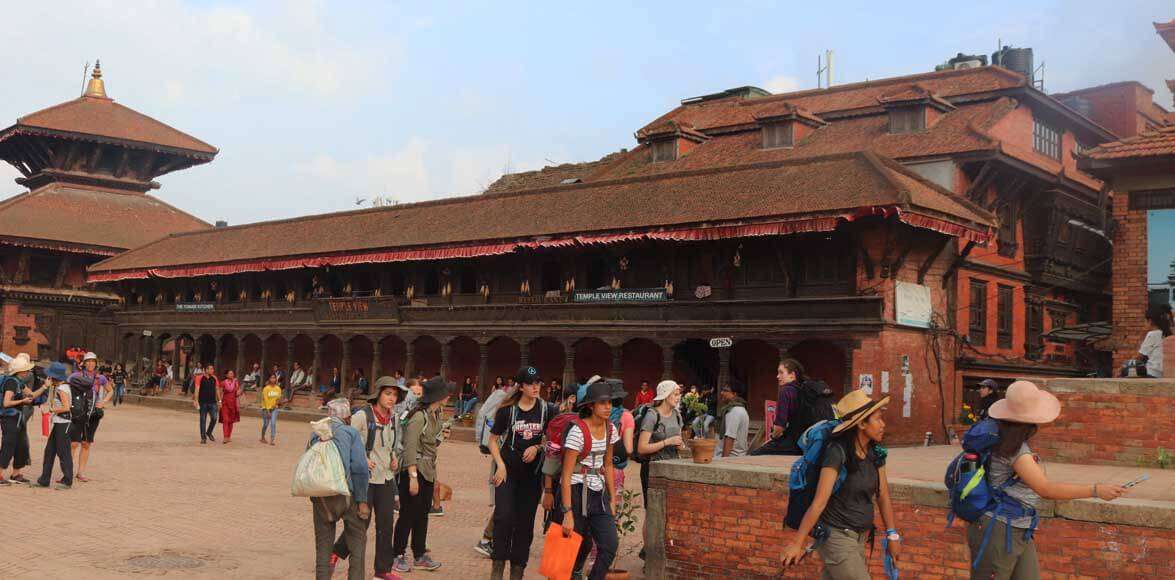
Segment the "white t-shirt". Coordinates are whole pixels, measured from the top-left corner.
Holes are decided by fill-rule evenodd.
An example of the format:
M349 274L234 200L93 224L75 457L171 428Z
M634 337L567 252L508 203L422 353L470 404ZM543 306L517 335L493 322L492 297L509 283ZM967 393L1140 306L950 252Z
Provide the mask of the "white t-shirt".
M725 432L720 435L714 453L714 458L721 458L723 447L725 443L725 438L732 438L734 441L731 452L731 457L739 457L747 455L749 422L749 416L745 408L741 406L735 406L726 412L724 419Z
M50 406L51 409L57 409L63 407L60 401L60 394L64 394L67 400L71 400L71 391L68 384L62 383L56 387ZM51 420L52 423L57 424L69 424L71 420L62 416L61 414L54 414Z
M600 469L600 474L590 473L586 476L588 488L594 491L604 491L605 483L603 476L603 468L605 459L606 445L603 438L593 438L591 451L581 464L590 469ZM584 444L584 436L578 424L574 424L568 429L565 439L564 448L578 452L583 450ZM571 485L584 483L585 475L580 473L580 466L577 465L571 476ZM618 428L611 427L611 444L619 442Z
M1156 329L1148 332L1145 337L1139 350L1139 353L1148 357L1148 361L1146 365L1147 373L1150 377L1154 377L1161 378L1163 373L1163 338L1162 331Z

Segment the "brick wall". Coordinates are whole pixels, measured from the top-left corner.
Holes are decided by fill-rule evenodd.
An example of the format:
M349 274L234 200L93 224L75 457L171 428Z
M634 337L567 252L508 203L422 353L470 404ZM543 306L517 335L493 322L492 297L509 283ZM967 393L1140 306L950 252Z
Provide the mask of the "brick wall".
M689 579L763 579L780 577L779 555L793 532L783 528L782 519L787 503L786 479L777 477L769 488L750 488L708 483L673 481L655 476L650 484L658 498L650 508L663 507L664 513L650 513L650 518L664 517L664 543L650 551L656 555L664 548L664 567L660 566L658 556L651 559L650 578ZM1050 517L1043 520L1036 539L1043 577L1115 578L1175 577L1175 530L1093 522ZM904 540L904 553L900 565L903 578L968 578L969 556L962 521L946 530L946 509L923 502L924 487L912 489L893 483L896 515ZM803 565L783 571L784 578L818 578L821 570L817 555ZM874 578L883 578L883 554L878 540L870 566Z
M1043 428L1033 439L1033 450L1046 459L1067 462L1079 462L1083 464L1138 466L1140 459L1153 463L1159 448L1175 450L1175 412L1152 412L1156 409L1170 410L1175 403L1175 380L1032 379L1035 383L1056 395L1062 404L1062 412L1057 421Z
M39 355L39 345L49 345L49 339L38 330L34 314L23 311L19 303L11 301L5 301L0 308L0 350L12 356L22 352L28 353L35 360ZM18 344L17 327L26 327L28 340L20 340Z
M1112 346L1114 350L1113 363L1115 369L1120 368L1123 362L1135 356L1148 327L1145 317L1147 302L1147 275L1148 227L1146 210L1129 210L1129 194L1122 192L1114 194L1112 210L1116 229L1113 235L1112 318L1113 323Z

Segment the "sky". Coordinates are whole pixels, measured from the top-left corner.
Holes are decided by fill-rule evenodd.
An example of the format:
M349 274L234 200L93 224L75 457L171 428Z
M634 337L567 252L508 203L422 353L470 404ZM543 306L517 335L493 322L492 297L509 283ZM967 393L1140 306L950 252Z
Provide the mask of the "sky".
M711 2L569 3L352 1L218 2L187 0L101 0L88 2L0 0L6 85L0 95L0 128L18 117L80 95L85 64L101 58L108 96L220 148L214 162L161 177L157 197L210 222L223 219L233 224L352 209L378 195L407 202L478 193L504 172L593 159L635 144L633 132L688 97L749 84L777 92L815 87L817 54L834 50L834 84L925 72L959 52L990 54L999 44L1034 48L1037 64L1044 60L1046 91L1058 92L1123 80L1138 80L1155 90L1155 100L1170 109L1171 98L1162 79L1175 76L1175 57L1153 30L1152 23L1175 17L1171 0L1006 1L951 5L940 2ZM0 198L20 192L14 168L0 166Z

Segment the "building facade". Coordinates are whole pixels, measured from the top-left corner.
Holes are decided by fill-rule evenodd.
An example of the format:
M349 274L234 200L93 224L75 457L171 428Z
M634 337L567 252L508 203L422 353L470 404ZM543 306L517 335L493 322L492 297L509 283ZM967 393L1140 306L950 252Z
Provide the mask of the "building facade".
M114 312L121 300L117 293L86 283L84 269L97 262L172 233L206 229L210 225L146 193L160 186L154 179L169 172L212 161L217 149L122 105L107 97L100 67L96 66L83 96L19 118L15 124L0 131L0 158L22 173L16 182L29 190L0 202L0 350L11 355L22 351L37 359L59 359L69 348L79 347L112 355L117 345Z
M747 87L691 99L637 131L637 147L595 161L506 176L480 195L172 235L89 267L88 278L123 297L115 312L122 358L153 357L166 344L190 345L193 358L240 370L255 364L311 367L321 383L337 368L345 380L397 370L474 377L482 387L526 362L548 379L577 380L594 374L619 375L630 386L672 377L686 384L732 383L748 397L754 418L776 394L775 368L781 357L794 357L839 393L859 386L894 397L888 412L895 441L912 443L931 431L939 439L958 413L967 383L992 376L1083 374L1093 366L1077 349L1042 337L1050 328L1108 316L1108 255L1101 183L1074 167L1073 151L1109 140L1112 134L1030 86L1021 75L993 66L929 73L778 95Z

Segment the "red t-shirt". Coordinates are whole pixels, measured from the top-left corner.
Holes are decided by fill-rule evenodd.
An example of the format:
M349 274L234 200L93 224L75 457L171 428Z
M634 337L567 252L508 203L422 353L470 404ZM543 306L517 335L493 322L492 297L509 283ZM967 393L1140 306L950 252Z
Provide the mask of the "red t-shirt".
M636 406L638 407L645 404L649 404L653 402L655 395L654 391L651 388L650 390L641 392L639 390L636 396Z

